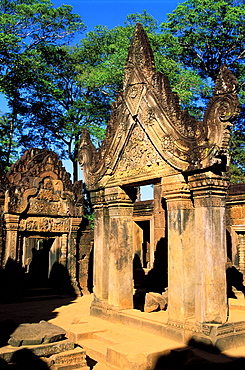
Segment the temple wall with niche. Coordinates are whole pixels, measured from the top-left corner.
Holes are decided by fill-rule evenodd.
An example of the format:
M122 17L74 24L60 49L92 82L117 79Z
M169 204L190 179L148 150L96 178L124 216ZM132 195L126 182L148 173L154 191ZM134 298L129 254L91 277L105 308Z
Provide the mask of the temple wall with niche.
M234 339L234 326L226 326L228 314L226 283L226 201L229 184L229 139L232 122L239 112L239 105L236 93L237 82L226 66L222 67L217 79L215 88L202 121L198 121L180 109L177 95L172 92L167 77L155 71L153 54L147 37L142 27L138 23L132 42L126 63L123 90L118 96L112 108L111 118L107 127L106 137L100 148L95 149L90 139L88 131L84 129L80 144L79 159L84 172L85 183L90 194L95 213L94 246L94 299L91 306L91 314L111 319L120 318L124 311L134 308L135 281L134 268L135 258L142 277L151 275L153 284L158 282L157 276L153 274L159 242L167 252L159 256L158 261L168 260L164 267L168 270L168 323L164 330L165 334L186 341L194 336L199 339L216 345L220 339L221 332L229 339ZM147 184L154 184L154 199L146 204L142 204L138 199L138 188ZM242 323L239 330L245 335L245 327ZM161 293L165 283L158 289Z
M68 273L71 286L70 291L74 291L78 295L88 293L87 281L83 278L86 269L88 269L88 264L81 264L81 260L89 259L92 247L91 241L92 233L87 221L83 216L83 205L82 182L71 183L70 176L66 171L58 157L54 152L38 149L30 149L14 164L6 175L2 177L2 183L0 195L1 218L1 266L5 269L10 260L20 265L28 278L26 279L28 287L45 287L52 284L62 290L62 281ZM65 286L69 282L63 282ZM60 275L60 284L58 281Z

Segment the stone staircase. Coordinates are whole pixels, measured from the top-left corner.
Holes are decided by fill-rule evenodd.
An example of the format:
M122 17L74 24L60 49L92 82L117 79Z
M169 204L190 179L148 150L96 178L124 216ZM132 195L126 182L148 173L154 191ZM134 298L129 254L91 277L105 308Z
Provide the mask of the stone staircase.
M234 357L228 353L214 353L208 348L203 349L189 346L157 334L160 330L160 326L156 325L154 333L141 330L135 326L135 320L138 319L138 325L140 322L139 318L144 318L144 326L148 325L154 328L154 321L161 316L163 325L166 312L151 313L151 319L147 319L146 313L140 312L133 312L129 311L125 316L125 321L127 317L127 325L120 323L115 323L92 316L80 317L80 321L75 320L66 330L66 336L82 348L87 353L87 363L91 370L160 370L164 369L172 370L181 369L189 366L193 369L197 369L201 366L206 369L210 367L213 369L244 369L245 363L243 356Z
M202 351L197 348L184 345L176 338L168 339L164 332L169 329L166 325L168 316L166 311L153 312L149 314L136 310L126 310L121 316L121 323L109 321L90 315L91 296L78 297L72 304L62 306L56 310L57 316L50 321L66 330L66 337L80 346L86 351L87 357L87 363L91 370L118 370L122 369L127 370L171 370L182 369L182 365L186 366L193 369L203 368L208 369L245 369L245 359L243 358L245 353L245 347L234 348L221 353L214 354L207 351ZM243 297L243 300L230 300L230 321L235 322L244 320L244 309L240 310L240 306L245 308L245 301Z
M105 369L144 370L154 369L155 365L160 357L165 356L170 354L171 350L184 347L185 346L171 340L155 335L133 329L122 324L117 324L105 321L97 318L93 318L93 324L85 323L76 324L71 326L67 333L68 338L76 343L84 349L88 357L98 363L92 368L95 370Z

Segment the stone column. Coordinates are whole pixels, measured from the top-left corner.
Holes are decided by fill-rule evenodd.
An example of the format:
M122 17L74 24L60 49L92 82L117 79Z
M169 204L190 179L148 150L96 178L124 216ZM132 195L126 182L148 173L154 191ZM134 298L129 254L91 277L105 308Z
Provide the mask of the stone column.
M195 312L196 321L198 324L209 323L222 324L226 322L227 316L226 271L225 273L226 258L226 232L225 209L225 203L228 183L228 179L217 176L210 172L195 175L189 178L192 189L195 209L195 260L196 264L195 271L196 286L195 291L195 299L196 303Z
M127 194L119 187L105 189L105 197L108 204L109 214L109 226L110 232L108 241L109 247L109 263L107 267L109 273L108 288L108 302L109 306L115 309L126 309L133 308L133 228L133 203Z
M4 260L4 264L5 266L7 262L9 258L10 258L15 261L17 256L17 251L18 231L19 219L19 215L11 214L6 214L4 215L6 226L6 240L5 247Z
M195 309L195 286L194 263L194 214L193 205L190 197L190 193L186 184L180 182L184 179L174 178L175 182L172 186L170 185L164 187L164 197L167 203L167 217L168 251L168 323L170 324L183 326L185 321L194 317Z
M245 272L245 235L243 231L243 233L239 232L238 235L238 243L237 247L238 255L238 262L239 270L244 276Z
M165 211L162 206L162 185L160 184L155 184L154 187L154 212L153 216L154 220L154 250L156 250L157 243L161 240L161 239L166 237L166 218ZM151 259L151 261L154 262L154 254ZM153 267L153 263L152 264L151 268Z
M72 287L73 287L76 294L76 295L80 296L81 294L79 287L78 289L77 272L77 265L76 267L77 259L77 234L81 224L82 218L72 218L71 221L71 231L69 239L68 252L68 271L70 276Z
M91 192L91 200L93 205L94 213L94 250L93 273L93 283L94 303L100 301L100 302L108 300L108 275L109 253L109 227L108 210L104 200L104 195L103 191L99 191L94 193Z
M64 233L66 234L62 234L61 239L61 250L60 261L59 261L62 265L66 267L67 265L67 252L68 238L68 234Z

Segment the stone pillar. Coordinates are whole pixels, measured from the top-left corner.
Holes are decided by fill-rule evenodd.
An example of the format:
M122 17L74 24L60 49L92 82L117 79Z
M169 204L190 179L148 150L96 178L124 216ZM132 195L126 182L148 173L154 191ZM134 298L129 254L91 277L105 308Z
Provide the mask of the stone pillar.
M93 273L93 285L94 301L96 302L101 301L106 301L108 298L108 275L109 253L109 227L108 210L104 200L104 196L103 191L99 191L95 193L91 193L91 200L93 205L94 213L94 250Z
M17 256L16 254L17 252L18 231L19 219L19 215L11 214L5 214L4 217L5 217L6 229L6 240L5 249L4 260L4 264L5 266L7 262L9 258L10 258L15 261Z
M190 197L190 193L185 183L181 183L182 179L174 177L175 183L171 186L164 187L164 197L167 203L168 262L168 323L170 324L183 326L185 321L194 317L195 311L195 285L194 262L194 214L193 205Z
M196 286L195 291L195 302L196 300L195 315L197 324L209 323L222 324L226 322L227 317L226 273L225 268L227 256L226 255L226 233L225 204L228 182L220 176L216 176L211 172L194 175L189 178L192 189L195 209L195 260L196 264L195 271Z
M109 306L115 309L126 309L133 308L133 228L133 203L127 194L119 187L105 189L105 197L108 204L109 214L109 226L110 232L108 241L109 247L109 263L107 267L109 272L108 289L108 302Z
M238 235L238 243L237 247L238 255L238 262L239 270L244 276L245 272L245 235L243 231L243 233L239 232Z
M154 187L154 215L153 213L154 221L154 251L156 248L157 244L161 239L166 237L166 218L165 211L162 206L162 185L160 184L155 184ZM150 260L154 262L154 254L152 259ZM152 264L151 269L153 266Z
M77 238L78 230L79 230L82 219L83 218L72 218L71 221L71 231L69 240L68 253L68 270L70 277L72 286L76 294L76 295L80 296L81 294L80 290L78 286L77 275L77 265L76 267L77 259Z
M67 254L68 238L68 234L62 234L61 239L61 248L60 263L64 266L66 267L67 265Z

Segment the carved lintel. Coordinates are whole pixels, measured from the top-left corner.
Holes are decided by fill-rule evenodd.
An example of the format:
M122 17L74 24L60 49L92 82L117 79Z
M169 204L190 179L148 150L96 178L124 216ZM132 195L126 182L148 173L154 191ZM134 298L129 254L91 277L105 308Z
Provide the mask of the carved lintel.
M70 222L68 218L63 218L41 217L28 217L28 218L20 220L19 231L38 232L49 232L68 233L70 230Z

